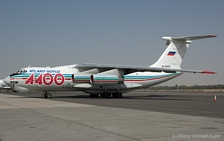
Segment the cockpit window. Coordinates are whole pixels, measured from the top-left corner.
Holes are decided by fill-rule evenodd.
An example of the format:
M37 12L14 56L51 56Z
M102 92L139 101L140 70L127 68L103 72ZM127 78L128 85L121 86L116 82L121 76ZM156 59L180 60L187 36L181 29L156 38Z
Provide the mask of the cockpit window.
M17 74L26 73L28 71L24 69L21 69L16 72Z

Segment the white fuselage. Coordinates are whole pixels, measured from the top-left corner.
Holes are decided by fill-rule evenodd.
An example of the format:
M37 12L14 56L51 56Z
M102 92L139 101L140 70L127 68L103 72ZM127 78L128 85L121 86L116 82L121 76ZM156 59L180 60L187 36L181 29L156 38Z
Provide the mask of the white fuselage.
M102 81L102 83L91 83L91 80L89 80L75 83L73 78L74 76L82 74L82 70L72 67L68 66L62 66L60 67L49 68L47 67L34 67L24 68L17 72L9 76L9 84L12 89L19 92L40 91L44 92L49 91L81 91L92 94L98 94L107 91L112 93L118 91L123 93L131 91L135 89L146 88L166 81L178 76L183 73L174 73L152 72L135 72L127 74L122 74L122 82L112 83L107 80ZM107 72L111 74L112 71L107 71L103 70L103 72L97 74L103 74L103 76L107 75ZM93 75L88 73L84 75ZM117 75L119 74L114 73Z

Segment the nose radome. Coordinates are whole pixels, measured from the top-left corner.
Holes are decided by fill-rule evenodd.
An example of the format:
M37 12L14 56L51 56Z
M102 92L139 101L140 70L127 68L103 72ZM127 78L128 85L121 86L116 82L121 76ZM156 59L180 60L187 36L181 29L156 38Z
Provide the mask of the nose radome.
M10 76L7 76L3 81L8 85L9 85L10 81Z

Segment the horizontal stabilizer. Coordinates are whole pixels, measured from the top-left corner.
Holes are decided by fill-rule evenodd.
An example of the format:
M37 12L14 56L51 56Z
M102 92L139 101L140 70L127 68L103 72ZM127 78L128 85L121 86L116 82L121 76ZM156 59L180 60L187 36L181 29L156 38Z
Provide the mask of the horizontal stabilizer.
M182 41L191 40L203 39L207 38L218 37L215 35L203 35L201 36L194 36L180 37L163 37L164 40L170 40L168 41L174 40L178 40Z

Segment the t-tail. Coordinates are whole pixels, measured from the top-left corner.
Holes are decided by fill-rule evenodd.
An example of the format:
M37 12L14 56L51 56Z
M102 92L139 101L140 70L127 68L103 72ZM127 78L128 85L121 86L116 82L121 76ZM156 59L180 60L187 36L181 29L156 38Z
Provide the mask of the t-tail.
M188 48L190 43L191 43L191 40L194 40L208 38L217 37L214 35L207 35L203 36L198 36L180 37L163 37L163 39L167 41L166 45L168 45L167 49L163 52L162 56L159 58L157 62L150 66L151 67L169 68L179 69L181 68L181 64L185 54Z

